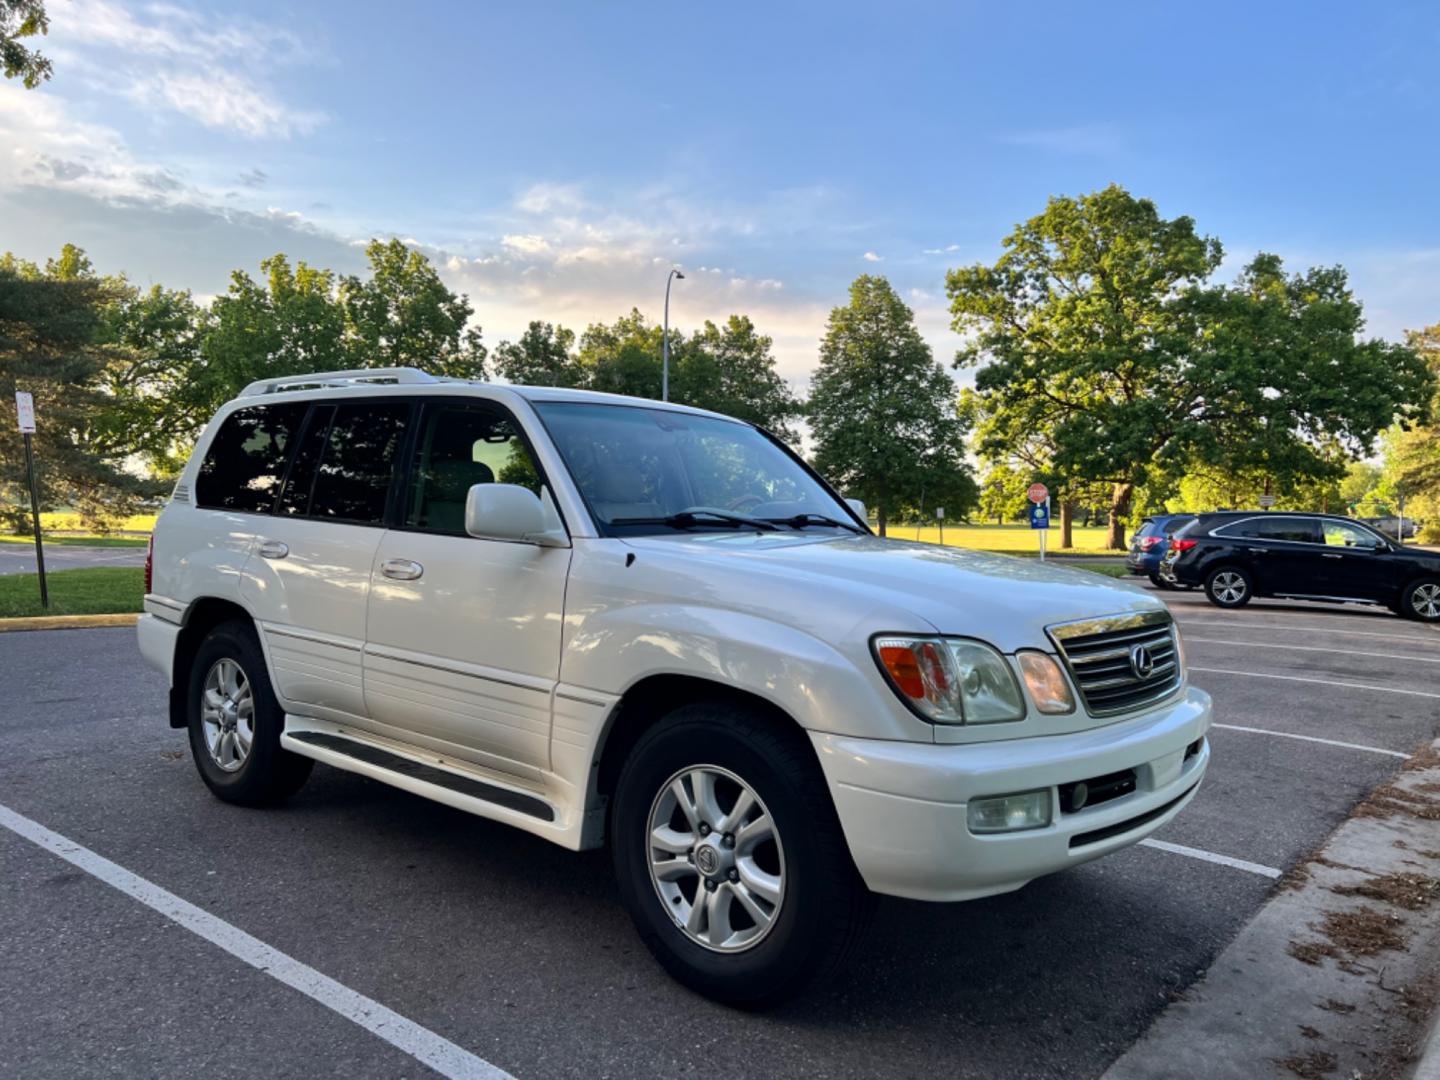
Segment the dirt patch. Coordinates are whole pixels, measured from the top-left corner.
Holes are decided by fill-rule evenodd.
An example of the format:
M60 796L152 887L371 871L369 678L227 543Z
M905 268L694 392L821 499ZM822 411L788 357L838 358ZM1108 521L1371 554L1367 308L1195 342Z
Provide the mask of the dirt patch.
M1351 912L1326 912L1320 925L1311 927L1328 940L1302 943L1291 941L1288 946L1289 955L1310 966L1318 966L1323 958L1334 958L1343 968L1354 959L1371 956L1383 951L1405 949L1405 941L1397 929L1404 924L1399 917L1368 907L1361 907Z
M1338 1063L1336 1056L1328 1051L1315 1050L1304 1054L1278 1060L1277 1064L1305 1080L1316 1080L1336 1070Z
M1343 1014L1353 1013L1356 1009L1355 1005L1337 1000L1333 998L1329 998L1317 1006L1327 1011Z
M1422 874L1410 873L1393 873L1374 877L1358 885L1332 886L1330 891L1343 896L1354 896L1383 901L1405 910L1416 911L1428 906L1440 893L1440 880Z
M1431 768L1440 767L1440 751L1431 743L1426 743L1401 765L1402 771L1417 771Z
M1417 784L1413 790L1431 794L1440 794L1440 782L1432 782Z
M1440 798L1403 789L1393 784L1387 784L1376 789L1354 809L1353 816L1384 819L1403 813L1429 821L1440 821Z
M1298 1027L1301 1035L1308 1039L1318 1039L1323 1037L1321 1032L1312 1026L1308 1025L1302 1025Z

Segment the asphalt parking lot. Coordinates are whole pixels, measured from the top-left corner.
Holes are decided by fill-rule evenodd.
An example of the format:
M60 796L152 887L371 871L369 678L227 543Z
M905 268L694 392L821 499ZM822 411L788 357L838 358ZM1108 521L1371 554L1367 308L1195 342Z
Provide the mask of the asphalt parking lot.
M954 906L882 900L873 929L849 973L805 998L763 1016L729 1011L679 989L648 957L619 906L605 854L579 855L353 775L321 767L298 797L280 811L243 810L214 801L195 775L184 735L165 726L163 685L140 661L130 629L0 634L0 803L317 971L515 1077L815 1076L1096 1077L1143 1032L1168 1001L1194 981L1272 892L1275 876L1314 850L1362 797L1440 727L1440 632L1374 609L1267 602L1224 613L1193 593L1164 593L1185 634L1193 681L1215 695L1214 766L1196 802L1148 845L1035 882L1014 895ZM0 1075L47 1076L316 1074L389 1077L426 1074L414 1057L11 830L0 827Z

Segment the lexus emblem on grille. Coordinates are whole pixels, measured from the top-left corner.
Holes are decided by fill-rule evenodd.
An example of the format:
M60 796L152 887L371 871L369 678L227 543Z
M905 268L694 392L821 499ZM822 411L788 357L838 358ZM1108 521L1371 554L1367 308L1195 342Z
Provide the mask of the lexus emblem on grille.
M1140 644L1132 647L1129 656L1130 666L1136 677L1141 680L1147 680L1153 672L1155 665L1154 659L1147 646Z

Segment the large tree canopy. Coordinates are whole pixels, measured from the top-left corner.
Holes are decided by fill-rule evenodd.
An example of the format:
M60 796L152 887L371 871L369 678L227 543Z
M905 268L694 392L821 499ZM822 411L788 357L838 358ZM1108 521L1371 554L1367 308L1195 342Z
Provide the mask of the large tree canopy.
M1124 547L1123 524L1135 488L1156 472L1177 476L1193 465L1262 470L1287 482L1340 475L1344 463L1322 449L1337 445L1350 453L1368 451L1376 436L1397 416L1406 416L1428 395L1429 377L1413 349L1379 340L1360 341L1363 316L1340 267L1286 275L1277 256L1261 254L1229 286L1209 283L1223 256L1219 241L1198 235L1190 218L1163 219L1152 204L1114 186L1084 197L1052 199L1043 213L1016 227L997 263L952 270L946 279L955 328L969 343L957 354L957 367L977 367L975 404L980 414L981 454L997 459L1015 452L1021 438L1045 437L1056 475L1111 484L1111 546Z
M42 0L0 0L0 68L6 78L19 78L27 89L33 89L52 76L52 62L38 52L22 44L21 39L47 34L48 30L48 17Z
M832 310L822 344L819 366L812 380L808 412L816 443L815 466L848 495L859 496L876 512L882 536L888 520L900 507L928 502L924 491L943 492L957 516L974 504L975 490L964 455L965 426L958 411L956 386L918 332L911 312L884 278L866 275L851 284L849 305Z

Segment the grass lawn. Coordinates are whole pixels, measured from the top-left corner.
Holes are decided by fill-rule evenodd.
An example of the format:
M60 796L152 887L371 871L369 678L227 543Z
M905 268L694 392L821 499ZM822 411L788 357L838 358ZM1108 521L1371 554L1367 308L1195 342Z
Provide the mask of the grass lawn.
M0 618L53 615L103 614L141 612L143 597L143 567L102 567L59 571L46 574L51 606L48 611L41 607L37 574L0 575Z
M73 546L127 548L144 548L148 542L144 537L123 537L87 535L81 536L58 536L47 534L43 536L44 547L57 546ZM33 535L0 535L0 543L29 545L33 546Z
M88 533L78 513L59 511L44 512L40 515L42 532L47 533L54 531ZM152 532L157 515L153 514L129 516L117 525L117 531L147 533Z
M987 551L1020 554L1038 553L1038 536L1028 525L947 525L944 530L945 546L955 546ZM1107 552L1105 545L1107 530L1103 527L1072 527L1072 537L1075 546L1069 549L1059 549L1060 530L1057 522L1049 531L1049 552L1057 554L1122 554L1118 552ZM940 543L940 529L934 526L891 525L887 530L891 538Z

